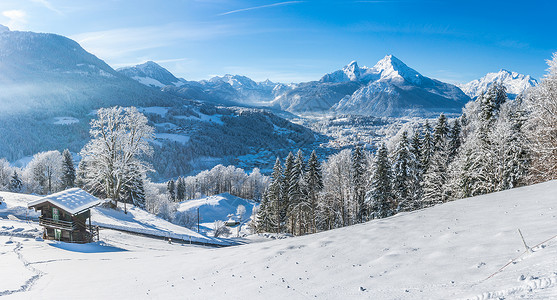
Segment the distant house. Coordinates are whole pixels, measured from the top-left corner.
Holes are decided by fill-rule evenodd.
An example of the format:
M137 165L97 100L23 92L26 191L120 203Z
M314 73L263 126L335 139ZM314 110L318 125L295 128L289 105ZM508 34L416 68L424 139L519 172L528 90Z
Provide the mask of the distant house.
M70 242L88 242L92 241L94 233L91 226L91 216L90 209L103 201L78 188L72 188L28 203L28 208L33 208L38 211L42 211L38 223L44 227L43 237L46 239L51 239ZM89 218L89 224L86 223Z

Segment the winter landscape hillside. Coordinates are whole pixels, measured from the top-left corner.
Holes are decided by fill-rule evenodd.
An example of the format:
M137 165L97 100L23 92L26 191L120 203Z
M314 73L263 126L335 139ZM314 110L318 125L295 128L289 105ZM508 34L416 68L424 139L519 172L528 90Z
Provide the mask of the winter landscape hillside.
M84 50L74 41L58 35L6 30L0 33L0 70L5 76L0 77L0 86L4 92L0 97L0 140L0 156L12 162L28 158L38 152L57 149L61 151L67 149L77 154L89 138L88 133L89 124L97 109L116 105L140 107L156 129L157 135L153 145L160 149L152 160L155 171L151 176L161 179L194 173L221 163L236 163L246 167L254 167L251 162L237 157L244 155L258 155L265 158L269 168L276 155L283 155L293 148L303 148L315 142L315 136L313 132L266 111L233 107L222 107L190 100L143 85L127 77L138 78L156 77L164 83L181 82L167 71L158 67L153 63L147 63L141 67L121 69L117 72L101 60Z
M519 6L497 0L478 3L454 3L450 1L180 1L112 1L13 0L0 2L0 29L0 299L264 299L557 299L557 81L557 49L551 28L556 3L536 0Z
M2 265L11 272L2 272L0 291L7 298L52 298L63 288L67 297L105 298L109 297L166 298L181 295L186 298L261 298L278 299L289 298L398 299L548 299L557 297L557 240L553 229L557 225L556 204L553 196L557 187L557 181L461 200L434 207L319 234L217 249L168 243L110 230L101 230L102 243L90 245L74 245L57 242L46 242L34 239L41 231L35 223L3 218L0 222L0 241L2 245ZM521 231L530 250L526 250L517 229ZM87 284L83 285L82 270L87 270Z

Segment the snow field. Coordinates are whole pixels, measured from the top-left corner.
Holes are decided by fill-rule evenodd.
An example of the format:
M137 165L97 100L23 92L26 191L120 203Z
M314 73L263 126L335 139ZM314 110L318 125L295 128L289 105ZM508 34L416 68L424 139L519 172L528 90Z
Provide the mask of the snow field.
M9 295L5 298L53 298L62 288L68 297L83 295L87 298L228 299L303 299L308 298L335 299L557 299L557 239L553 238L557 233L557 201L554 197L557 181L456 201L423 210L399 214L392 217L312 235L217 249L209 249L168 243L108 230L101 231L101 237L106 244L128 251L86 253L70 251L50 246L49 242L13 237L22 243L21 256L43 274L28 290ZM527 253L517 230L521 230L532 251ZM0 225L15 221L0 220Z

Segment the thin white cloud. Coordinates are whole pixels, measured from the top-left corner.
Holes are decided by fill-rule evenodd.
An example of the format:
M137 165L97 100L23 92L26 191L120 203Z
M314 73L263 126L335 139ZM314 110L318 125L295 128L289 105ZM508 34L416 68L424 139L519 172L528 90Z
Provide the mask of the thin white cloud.
M11 29L24 29L27 22L27 15L25 11L21 10L5 10L7 11L2 11L2 15L7 18L8 18L8 22L5 24Z
M138 57L141 52L146 50L166 47L187 41L193 41L209 39L226 34L230 33L230 28L223 25L213 25L201 24L195 25L175 24L167 25L144 27L121 28L102 31L80 33L69 37L75 40L88 51L102 59L115 64L123 58Z
M112 67L117 68L133 66L137 65L142 64L148 61L153 61L158 64L172 64L174 65L178 63L185 62L191 62L191 58L184 58L162 59L158 59L148 56L141 56L143 57L139 57L131 62L127 61L119 63L112 65ZM174 72L170 71L175 75Z
M252 7L234 10L226 12L217 15L222 16L237 13L242 12L259 9L266 8L296 4L305 2L303 1L285 1L287 2L282 2L271 4L259 6Z
M187 58L176 58L172 59L168 59L158 60L155 62L160 63L168 63L175 62L188 61L191 59Z
M50 10L60 15L64 15L63 12L54 7L49 1L45 0L32 0L32 2L37 3L42 5L49 10Z

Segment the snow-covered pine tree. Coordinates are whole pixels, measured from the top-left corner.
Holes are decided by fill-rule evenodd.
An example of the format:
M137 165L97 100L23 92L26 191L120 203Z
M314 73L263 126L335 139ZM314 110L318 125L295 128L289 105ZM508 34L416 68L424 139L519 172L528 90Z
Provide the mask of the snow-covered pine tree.
M534 183L557 179L557 156L554 151L557 147L557 51L552 55L552 59L547 61L549 67L548 72L538 86L526 97L525 101L528 106L530 113L529 117L525 125L526 135L530 144L532 156L530 171L529 182Z
M449 138L448 151L449 160L452 161L457 154L458 150L461 145L461 126L460 122L458 118L454 119L453 124L450 130L448 137Z
M353 186L354 190L353 195L355 199L354 203L357 205L357 211L356 220L361 223L367 220L368 215L367 206L365 203L365 198L367 183L366 176L367 164L367 160L360 146L356 146L352 154L352 166Z
M125 179L125 183L121 191L120 200L126 203L131 203L140 208L145 208L145 187L144 183L146 179L141 167L139 164L134 164L130 167Z
M291 226L290 230L292 234L302 235L304 223L304 211L309 208L309 204L307 200L305 188L306 184L304 179L305 173L305 164L302 151L298 150L297 154L294 160L289 176L289 183L288 190L290 203L288 212Z
M22 181L21 180L16 170L14 170L13 174L10 180L9 187L9 191L11 192L18 193L22 191L23 187Z
M414 183L414 175L417 171L413 169L413 160L408 139L408 133L404 131L392 155L393 169L393 178L392 187L394 200L397 204L396 211L407 211L412 209L414 205L413 201L413 197L411 189Z
M271 204L269 200L267 191L265 191L263 195L257 212L256 219L256 226L257 232L261 233L266 232L270 232L275 229L273 227L272 212L272 208Z
M175 201L177 200L176 195L176 185L174 180L172 179L170 179L167 183L167 191L169 195L171 201Z
M414 172L410 188L410 192L412 199L412 205L408 208L411 210L415 210L421 208L421 200L423 193L423 176L425 173L424 167L422 163L423 162L422 153L422 142L419 131L415 130L412 138L410 150L412 161L411 161Z
M449 128L446 116L442 113L441 113L437 121L434 131L433 139L434 151L438 151L447 138L450 129Z
M487 121L491 121L492 119L497 117L497 114L502 104L507 101L507 96L506 87L500 82L495 82L490 85L486 91L482 96L478 98L481 102L480 103L482 118Z
M266 193L267 196L269 215L272 221L273 230L277 233L283 232L284 226L286 221L285 220L286 215L283 203L283 185L284 181L283 176L283 171L280 160L277 156L273 170L271 177L271 183L270 183Z
M423 194L422 201L422 207L427 207L447 201L446 192L446 185L448 178L447 168L448 164L448 159L447 142L444 140L440 140L436 146L437 150L431 159L430 166L424 176Z
M429 167L431 158L434 152L435 146L433 138L431 134L431 127L427 119L423 127L422 139L421 144L421 150L422 166L425 173Z
M181 177L178 177L176 184L176 197L177 201L181 201L185 200L186 190L186 186L185 179Z
M62 168L61 185L61 189L63 190L74 187L75 185L76 175L76 171L73 163L73 159L71 154L68 149L65 149L62 154Z
M78 167L76 173L76 178L75 185L83 189L85 185L85 180L86 174L85 176L85 171L87 168L86 164L87 164L84 160L80 160L79 164L78 162ZM98 188L95 190L100 190L100 188Z
M526 139L522 131L522 127L524 122L524 113L521 108L522 102L519 97L513 101L508 101L501 105L499 116L491 133L490 140L492 141L494 152L496 156L494 160L497 164L496 175L497 191L508 189L519 186L525 177L527 172L530 159L526 144Z
M311 226L310 230L314 233L317 231L316 220L317 217L316 212L318 200L318 196L319 192L323 189L323 176L320 163L314 150L312 152L308 161L308 166L306 175L307 191L307 195L309 199L310 210L309 221L311 222Z
M378 150L375 161L375 171L372 177L371 188L366 195L366 201L371 208L371 214L372 218L384 218L394 214L392 188L392 179L391 164L388 157L388 152L385 143L383 143Z
M424 176L422 206L428 207L448 200L447 195L448 168L449 162L449 137L450 129L448 125L447 119L444 114L441 114L438 119L433 137L434 143L434 152L432 157L431 157L429 166Z
M467 117L466 125L462 130L464 134L464 141L458 152L457 158L449 168L451 175L449 182L451 198L461 198L479 195L497 191L501 180L497 174L503 172L501 157L498 153L498 150L493 141L495 128L500 114L499 111L506 99L505 87L501 84L495 83L490 86L486 92L478 97L475 102L472 102L466 105L464 112Z

